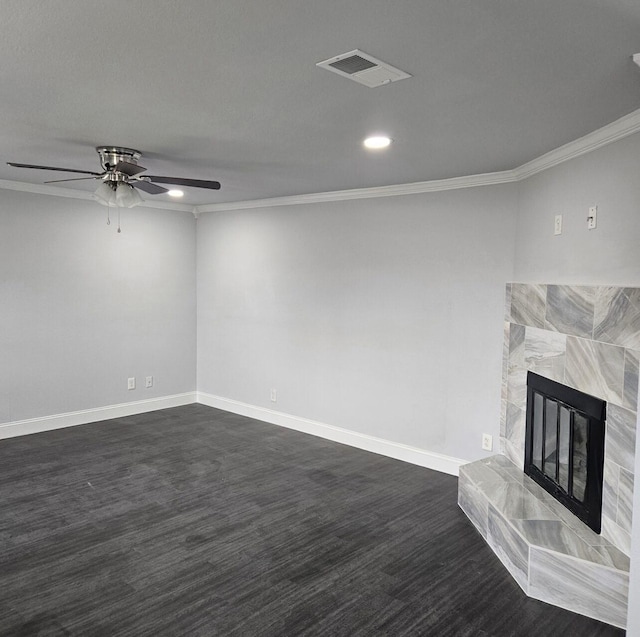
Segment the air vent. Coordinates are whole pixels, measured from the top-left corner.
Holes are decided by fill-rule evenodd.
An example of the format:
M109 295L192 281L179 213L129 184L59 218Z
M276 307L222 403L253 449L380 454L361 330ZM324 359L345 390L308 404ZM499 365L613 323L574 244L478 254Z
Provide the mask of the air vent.
M332 69L336 69L350 75L354 73L360 72L377 66L377 64L358 55L352 55L352 56L344 58L329 64Z
M410 77L412 76L357 49L350 52L336 56L322 62L317 63L317 66L341 75L366 86L373 88Z
M640 66L640 53L637 53L632 56L633 61L639 66Z

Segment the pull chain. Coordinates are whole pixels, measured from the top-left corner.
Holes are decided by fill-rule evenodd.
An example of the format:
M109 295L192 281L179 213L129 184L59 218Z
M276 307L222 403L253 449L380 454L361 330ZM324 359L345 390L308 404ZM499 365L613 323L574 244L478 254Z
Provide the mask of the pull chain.
M110 219L110 207L111 206L107 205L107 220L106 225L108 225L109 226L111 222Z
M119 205L117 209L118 211L118 224L117 233L121 233L120 218L120 209Z

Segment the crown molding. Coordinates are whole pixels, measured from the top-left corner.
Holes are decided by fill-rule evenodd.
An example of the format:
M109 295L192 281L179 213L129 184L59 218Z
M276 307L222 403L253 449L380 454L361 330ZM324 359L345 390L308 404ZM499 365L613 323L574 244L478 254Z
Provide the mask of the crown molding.
M264 199L201 205L195 207L197 213L224 211L328 202L385 197L425 193L474 187L507 183L517 181L513 171L503 171L454 178L385 186L298 195Z
M11 190L30 193L89 201L93 203L98 203L91 192L84 191L44 184L37 184L0 179L0 189ZM157 209L162 209L193 213L195 207L185 204L159 201L155 202L145 201L137 207Z
M568 143L518 167L514 171L518 181L524 179L562 163L591 152L640 131L640 109L639 109L605 126L578 139Z
M512 170L413 183L307 194L261 199L199 205L194 206L170 202L145 202L142 207L188 212L192 213L197 219L201 213L240 210L364 199L417 194L517 182L562 163L586 154L640 131L640 108L599 129L549 152ZM92 193L61 187L5 180L0 180L0 188L47 195L94 201Z

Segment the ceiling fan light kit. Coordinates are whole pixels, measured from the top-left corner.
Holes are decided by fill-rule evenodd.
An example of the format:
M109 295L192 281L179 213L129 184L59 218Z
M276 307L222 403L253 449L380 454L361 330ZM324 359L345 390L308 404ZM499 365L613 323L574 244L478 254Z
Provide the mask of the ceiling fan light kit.
M104 181L100 185L94 193L95 199L100 203L104 205L111 206L115 206L115 191L113 186L111 182Z
M97 201L103 205L130 208L140 205L144 201L137 190L153 195L169 193L176 197L175 191L157 184L166 184L216 190L220 189L220 183L216 181L147 175L139 175L147 169L137 164L143 153L134 149L115 146L100 146L95 149L99 156L103 172L97 172L75 169L8 162L13 167L74 173L90 175L86 177L55 180L56 183L62 182L94 179L103 181L94 193Z
M135 189L129 184L122 182L118 183L109 181L104 181L93 194L97 201L103 205L114 207L127 208L132 208L144 202L143 199Z

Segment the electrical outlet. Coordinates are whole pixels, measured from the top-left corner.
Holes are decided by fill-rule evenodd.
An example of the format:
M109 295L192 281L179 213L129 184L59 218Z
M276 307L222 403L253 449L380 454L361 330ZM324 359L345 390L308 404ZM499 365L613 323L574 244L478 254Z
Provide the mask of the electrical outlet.
M562 233L562 215L558 214L560 215L555 215L554 228L554 235L561 235Z
M492 435L485 433L483 433L482 438L482 449L488 451L492 451L493 448Z
M130 377L129 379L128 377L127 384L128 390L134 390L136 386L136 384L135 377Z
M273 387L270 391L270 400L273 402L277 402L277 390L274 388Z
M593 206L589 208L587 220L587 228L590 230L597 228L597 206Z
M153 387L153 376L146 376L145 381L145 388L149 388Z

